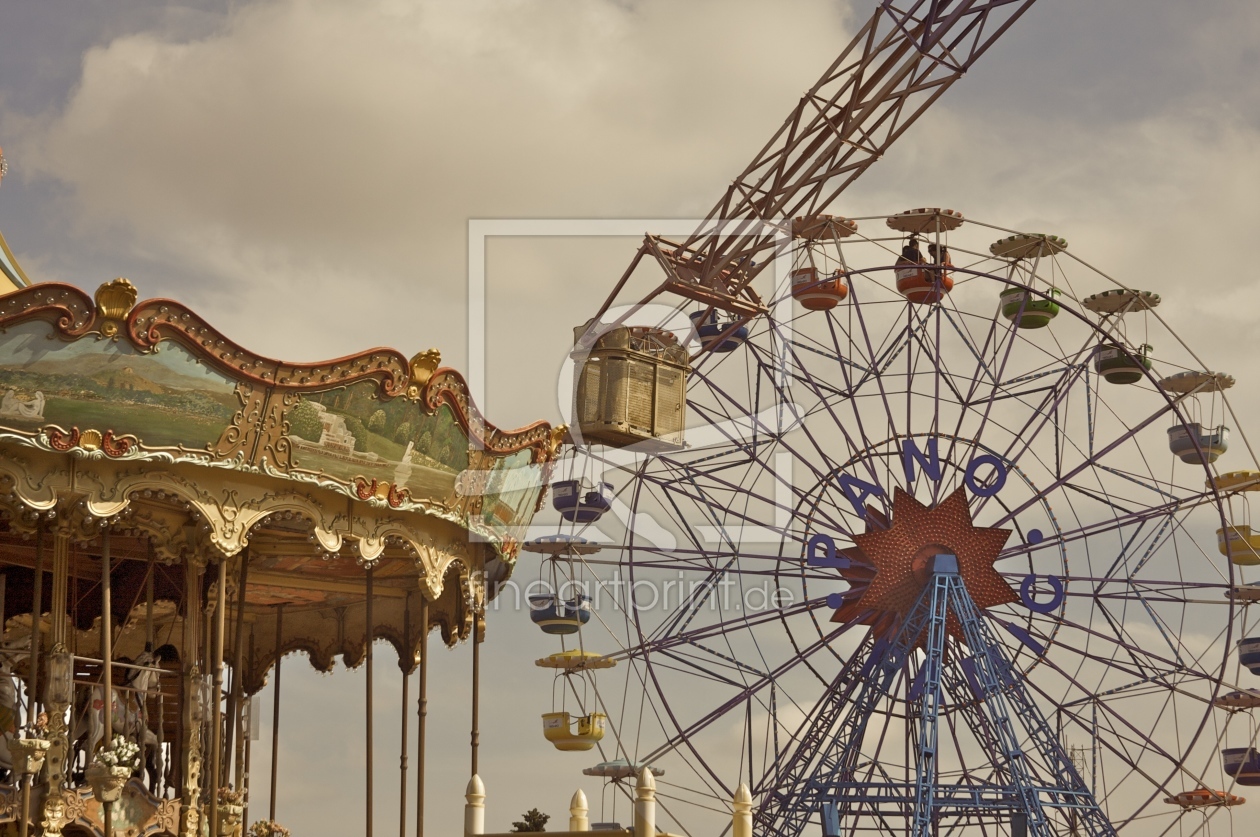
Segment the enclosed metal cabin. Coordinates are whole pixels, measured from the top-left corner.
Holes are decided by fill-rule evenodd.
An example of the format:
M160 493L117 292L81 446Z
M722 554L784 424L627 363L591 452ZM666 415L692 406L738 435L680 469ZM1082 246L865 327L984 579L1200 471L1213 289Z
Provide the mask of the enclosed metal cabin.
M650 327L616 327L602 334L589 349L584 349L579 342L589 327L584 325L576 328L574 358L578 366L575 393L574 416L584 441L618 447L639 445L649 450L671 450L683 447L686 406L686 380L689 369L687 353L672 332Z

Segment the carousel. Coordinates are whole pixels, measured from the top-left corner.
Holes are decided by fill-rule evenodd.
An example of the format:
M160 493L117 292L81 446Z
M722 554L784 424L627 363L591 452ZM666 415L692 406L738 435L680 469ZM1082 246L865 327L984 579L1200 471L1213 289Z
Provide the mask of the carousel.
M367 667L367 705L372 705L372 640L387 639L404 674L403 718L416 711L420 751L413 779L406 778L407 727L403 735L403 781L418 785L418 808L411 816L422 826L427 635L436 627L447 646L471 640L474 658L473 759L476 760L476 651L484 631L484 605L511 574L523 529L543 501L543 487L565 430L539 422L514 432L490 425L475 408L462 375L441 365L433 349L409 359L393 350L371 350L327 363L287 363L251 354L180 303L162 298L137 303L137 291L125 278L100 286L93 297L70 284L35 284L0 295L0 834L147 836L288 834L277 821L274 777L279 765L250 765L250 699L271 681L278 709L282 657L300 651L317 670L330 671L339 656L346 665ZM249 796L251 770L270 770L271 799ZM371 713L366 712L366 817L371 824ZM406 674L418 673L417 704L408 703ZM280 736L283 718L277 713L272 735Z

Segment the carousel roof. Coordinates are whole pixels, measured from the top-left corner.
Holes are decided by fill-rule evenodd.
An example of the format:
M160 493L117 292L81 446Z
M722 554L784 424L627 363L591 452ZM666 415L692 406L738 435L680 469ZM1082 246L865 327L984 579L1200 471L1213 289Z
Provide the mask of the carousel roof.
M244 605L250 637L248 688L256 690L276 655L302 649L319 669L330 669L335 654L356 665L366 649L367 570L371 571L374 635L392 641L405 671L415 666L423 606L450 643L470 634L478 607L510 575L523 532L537 510L564 430L540 421L518 430L499 430L476 410L463 377L431 350L410 357L382 348L320 363L293 363L262 357L233 342L182 303L166 299L142 301L127 279L102 284L93 297L70 285L41 283L0 296L0 540L8 631L30 632L34 568L51 556L57 532L69 543L70 618L80 643L91 649L99 636L99 580L103 530L109 530L116 619L121 624L120 654L155 630L158 642L182 647L182 630L198 601L208 601L215 573L204 572L208 563L229 562L228 606Z

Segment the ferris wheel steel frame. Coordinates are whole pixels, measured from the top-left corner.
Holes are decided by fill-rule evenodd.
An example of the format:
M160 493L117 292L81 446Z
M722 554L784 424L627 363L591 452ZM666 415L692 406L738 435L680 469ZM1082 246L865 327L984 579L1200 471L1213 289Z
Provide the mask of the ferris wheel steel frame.
M1115 573L1127 566L1131 577L1146 564L1172 531L1180 526L1176 516L1202 504L1220 501L1214 488L1176 496L1150 481L1143 482L1121 472L1120 476L1169 498L1164 503L1132 508L1108 501L1115 510L1113 519L1091 522L1055 535L1060 546L1087 539L1101 532L1135 527L1108 569L1100 575L1072 577L1073 582L1090 584L1089 591L1069 590L1062 597L1141 604L1163 635L1170 653L1163 657L1124 639L1117 646L1125 654L1145 654L1148 660L1172 667L1186 667L1185 655L1151 610L1152 603L1182 603L1190 590L1217 591L1227 585L1181 580L1140 579L1128 590L1106 591L1107 586L1125 581ZM699 627L692 636L681 632L691 627L691 621L713 586L731 568L704 564L704 557L714 551L704 546L704 540L692 532L690 547L670 549L665 555L653 547L629 542L625 546L630 583L635 569L675 569L682 565L705 569L709 575L689 604L681 605L674 616L651 631L638 627L637 646L610 656L629 660L645 658L687 646L700 647L697 641L720 636L734 626L757 627L826 608L827 599L803 601L783 611L752 618L742 616ZM1089 323L1081 313L1075 316L1089 326L1090 336L1063 365L1003 381L1004 362L988 371L980 361L964 387L953 390L964 404L972 401L987 372L994 389L1033 381L1042 382L1036 387L1014 395L1041 394L1041 400L1015 436L1009 449L997 453L1014 462L1028 451L1035 438L1053 424L1052 417L1075 387L1087 383L1090 360L1099 340L1112 332ZM767 689L773 692L775 679L799 663L811 667L807 658L837 640L853 626L847 623L823 634L791 660L764 672L728 656L724 661L757 676L702 717L684 723L666 702L660 711L676 729L675 740L661 744L642 758L648 764L677 749L688 749L697 760L704 758L692 740L704 728ZM792 385L810 384L839 426L834 404L826 404L826 396L844 397L855 392L863 381L877 380L912 342L919 340L930 315L922 315L916 323L913 306L908 324L891 344L885 344L878 353L868 333L864 340L874 359L867 358L865 379L847 380L840 387L810 380L807 365L797 364L796 369L806 372L792 376ZM755 461L768 444L791 451L797 462L808 461L811 455L821 456L822 465L814 473L821 480L841 469L841 464L830 460L817 439L805 444L805 449L793 451L792 444L784 440L784 424L774 427L759 421L757 409L744 413L752 439L728 433L729 449L699 459L703 462L725 457L742 456L744 462ZM1097 445L1092 422L1090 426L1088 452L1083 462L1061 474L1054 484L1042 489L1042 495L1069 485L1093 464L1162 418L1173 414L1181 420L1184 395L1176 398L1166 397L1162 405L1112 439ZM635 495L649 487L669 493L675 502L705 506L706 498L696 486L696 473L690 473L690 464L678 460L683 455L662 454L651 460L663 466L661 474L636 472ZM692 386L708 387L727 404L722 410L694 404L698 414L711 422L738 426L742 417L729 408L739 405L739 399L706 375L705 368L722 360L710 355L696 365ZM1118 758L1127 758L1124 747L1140 740L1141 733L1132 722L1113 713L1109 721L1119 729L1121 744L1102 742ZM724 480L716 470L702 474L705 478L777 509L778 499L740 484L738 479ZM738 509L723 505L720 518L713 516L715 532L730 524L766 527L766 521L755 516L742 516ZM785 775L792 753L786 751L781 759L765 771L760 782L750 782L756 793L765 793ZM751 340L745 348L770 382L784 365ZM1135 681L1121 689L1132 689L1159 679L1135 661L1129 668ZM742 559L761 558L770 561L783 561L783 555L747 551L728 539L728 547ZM805 733L795 752L802 752L826 737L827 724L821 724L813 734ZM1038 501L1036 496L1017 506L1003 508L1004 515L993 526L1015 518ZM1004 550L1003 559L1031 552L1034 548L1025 542ZM989 278L1013 286L1009 280L966 268L956 268L957 273ZM673 654L670 661L672 666L701 668L694 660ZM1084 625L1072 625L1096 640L1107 636L1103 630ZM855 674L848 665L835 676L831 690ZM1221 605L1232 609L1223 641L1228 644L1233 623L1232 602L1222 596ZM987 348L997 333L1001 321L995 317L982 345ZM663 698L666 690L649 663L647 675ZM946 306L934 306L937 321L951 319L954 312ZM793 346L784 352L799 360L798 352L817 351L816 347ZM1071 672L1043 659L1037 662L1071 679ZM1218 690L1224 671L1203 672ZM887 395L881 388L880 399L892 424L893 413ZM1063 706L1058 723L1062 727L1064 713L1083 727L1082 719ZM878 274L883 268L851 271L854 277ZM792 405L779 413L790 415L799 406L786 397L779 403ZM804 572L802 578L824 582L826 574ZM958 434L942 432L939 438L958 444ZM937 379L949 378L938 364L931 370ZM1197 738L1209 718L1205 713L1192 737ZM1178 760L1174 754L1155 748L1161 756L1173 762ZM1058 381L1046 385L1042 379L1058 374ZM1025 287L1032 295L1046 296L1037 289ZM976 512L992 497L981 497ZM1012 342L1019 331L1013 326L1009 327ZM770 569L741 574L773 574ZM936 427L941 416L933 415L930 425ZM1152 800L1167 780L1161 781L1152 794ZM1113 630L1122 631L1109 616L1108 621ZM722 780L714 773L709 777L723 787ZM774 332L777 326L771 322L765 332ZM1150 522L1163 520L1158 527L1147 526ZM852 300L855 308L863 304L857 299ZM987 412L983 420L986 425L991 420ZM709 647L704 650L722 656ZM1092 417L1098 406L1090 407ZM846 368L859 366L851 361ZM865 440L867 430L859 430ZM705 676L716 676L709 669ZM1096 716L1098 705L1091 706ZM1074 681L1082 691L1086 687ZM1042 692L1043 699L1053 699ZM1092 722L1097 731L1097 717Z

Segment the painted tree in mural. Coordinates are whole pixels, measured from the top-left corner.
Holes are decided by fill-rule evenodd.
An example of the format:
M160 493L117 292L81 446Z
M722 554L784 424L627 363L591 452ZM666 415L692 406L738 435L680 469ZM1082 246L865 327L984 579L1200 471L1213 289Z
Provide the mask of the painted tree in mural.
M309 441L315 442L319 441L322 430L322 426L317 409L310 402L302 400L287 414L290 434Z

